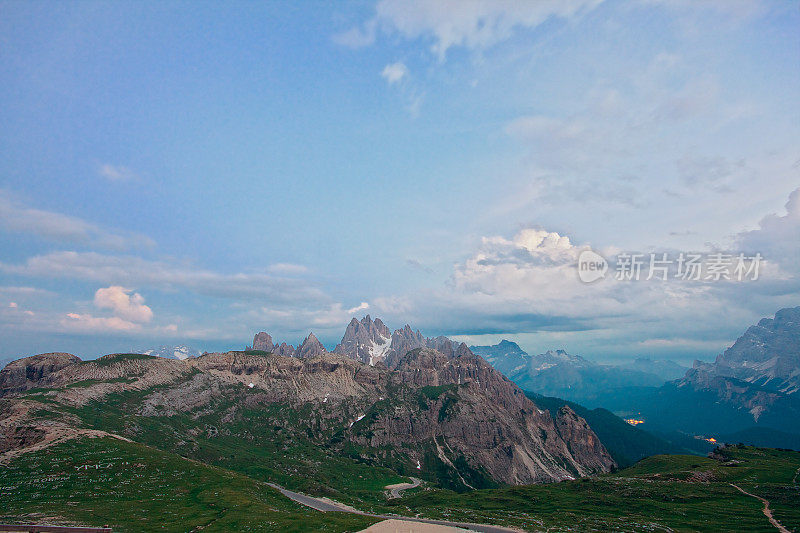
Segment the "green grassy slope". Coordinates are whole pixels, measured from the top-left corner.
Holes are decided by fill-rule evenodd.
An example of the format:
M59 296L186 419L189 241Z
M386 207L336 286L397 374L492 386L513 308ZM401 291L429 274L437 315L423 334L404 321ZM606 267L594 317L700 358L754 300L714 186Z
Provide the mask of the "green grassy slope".
M641 461L632 467L609 475L547 485L513 487L460 494L442 490L421 492L392 503L398 510L419 512L424 515L477 522L491 521L524 528L531 531L743 531L775 531L761 511L763 505L757 500L742 494L728 483L735 483L747 491L768 499L777 519L790 530L800 529L800 512L796 507L800 491L792 479L800 465L800 453L756 448L736 448L725 451L729 460L724 462L698 456L655 456Z
M284 404L248 404L248 398L255 393L245 387L231 385L222 397L213 400L211 404L187 413L179 412L152 413L148 416L138 415L144 398L160 387L111 395L77 408L51 402L37 414L43 418L77 417L83 427L105 430L165 451L244 474L256 480L274 482L292 490L334 498L346 503L363 505L383 502L383 486L409 481L394 471L363 459L357 449L337 441L338 426L325 429L322 415L309 405L293 408ZM27 396L46 403L47 399L41 392L33 391ZM386 450L381 462L391 462L392 450Z
M120 532L165 531L183 532L202 527L204 532L256 531L321 531L334 532L357 531L378 520L344 513L320 513L294 503L264 484L237 473L191 461L174 454L111 438L94 439L82 438L20 456L0 470L0 522L23 522L73 524L100 526L107 524Z

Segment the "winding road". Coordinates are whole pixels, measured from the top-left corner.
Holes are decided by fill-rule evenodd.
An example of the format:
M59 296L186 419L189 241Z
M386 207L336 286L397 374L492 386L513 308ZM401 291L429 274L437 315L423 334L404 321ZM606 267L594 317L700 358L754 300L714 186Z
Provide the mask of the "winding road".
M392 499L400 498L405 490L413 489L421 485L421 480L417 478L411 477L412 483L402 483L393 485L389 485L385 487L389 492L389 498Z
M291 491L272 483L267 483L282 494L296 502L321 512L344 512L388 520L396 520L460 528L482 533L519 533L520 530L490 525L454 522L395 515L386 515L366 513L326 498L318 498ZM412 487L407 485L419 486L411 484L400 484L399 490L405 490ZM398 486L390 486L386 488L394 487Z

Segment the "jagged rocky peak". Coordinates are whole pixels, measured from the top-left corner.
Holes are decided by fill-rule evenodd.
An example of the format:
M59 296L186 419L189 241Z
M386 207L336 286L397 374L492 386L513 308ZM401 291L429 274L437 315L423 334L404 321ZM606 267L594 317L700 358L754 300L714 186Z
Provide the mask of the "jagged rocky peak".
M272 338L268 333L264 332L258 332L254 337L252 348L254 350L260 350L268 352L274 352L275 346Z
M381 361L385 361L391 347L391 335L387 326L378 317L374 321L367 314L360 322L354 317L347 327L341 342L334 348L334 353L346 356L359 361L373 365Z
M729 348L717 357L714 363L695 362L693 372L685 377L698 379L702 371L718 377L731 377L787 394L796 394L800 389L800 307L780 309L773 318L765 318L760 320L757 325L752 326Z
M312 331L298 347L294 354L295 357L306 359L315 357L326 353L328 352Z
M579 356L570 354L562 349L549 350L542 354L533 357L545 363L556 364L566 364L578 366L592 366L595 364Z
M276 345L274 349L274 354L288 357L291 357L295 355L295 350L293 346L289 345L284 342L283 341L280 345Z
M426 340L419 331L414 331L407 323L402 329L398 329L392 334L391 341L391 352L387 358L387 365L392 366L402 357L407 353L418 348L426 347Z
M254 337L253 343L252 347L247 347L247 349L258 350L272 353L276 355L291 357L295 355L295 351L294 347L283 342L279 344L272 339L271 335L265 332L259 332Z

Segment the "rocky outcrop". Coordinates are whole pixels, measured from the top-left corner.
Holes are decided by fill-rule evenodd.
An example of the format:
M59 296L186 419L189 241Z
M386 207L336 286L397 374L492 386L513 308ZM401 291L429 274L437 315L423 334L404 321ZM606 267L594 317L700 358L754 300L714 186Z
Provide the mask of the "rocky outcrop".
M287 357L292 357L295 353L295 348L291 345L287 345L284 341L280 345L275 347L274 352L275 354Z
M253 350L259 350L268 352L273 353L275 348L272 338L267 332L258 332L254 337L252 347Z
M46 353L28 357L11 362L0 372L0 397L32 388L49 385L54 382L53 377L57 372L67 367L81 362L80 358L71 354L57 352L55 353Z
M426 340L419 331L414 331L407 323L404 327L393 332L391 339L391 348L386 360L388 367L393 367L399 359L411 351L426 346Z
M298 347L294 353L294 357L306 359L307 358L311 358L325 354L327 351L322 344L313 333L310 333Z
M587 422L573 411L567 404L559 409L555 421L557 431L566 444L572 456L584 467L592 471L605 471L610 465L609 461L610 457L605 448Z
M695 362L695 370L719 377L730 377L753 384L768 390L786 394L796 394L800 389L800 307L780 309L773 318L763 318L757 325L749 327L743 335L729 348L719 355L713 364Z
M463 344L450 356L426 347L413 350L399 360L389 378L396 384L424 391L416 403L409 403L372 418L367 426L360 429L353 437L359 444L378 448L385 447L404 450L411 456L420 455L420 450L428 450L428 458L451 466L462 461L469 465L463 473L463 484L469 488L474 472L485 471L490 479L514 484L561 480L609 470L616 464L583 419L572 413L572 417L564 416L561 425L576 442L564 440L549 412L540 409L516 386Z
M355 317L350 322L341 341L335 348L333 352L372 365L385 360L391 346L391 333L379 317L373 322L368 314L359 322Z

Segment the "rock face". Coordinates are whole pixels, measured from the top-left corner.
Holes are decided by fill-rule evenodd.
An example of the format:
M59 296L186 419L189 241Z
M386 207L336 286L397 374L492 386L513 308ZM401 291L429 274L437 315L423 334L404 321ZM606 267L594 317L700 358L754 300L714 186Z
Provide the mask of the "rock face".
M694 368L687 370L683 378L665 384L651 393L617 409L640 413L645 421L645 429L652 428L659 431L672 431L677 430L696 435L712 435L719 437L754 428L795 434L800 433L800 396L798 389L800 374L800 307L779 310L774 317L760 320L758 324L750 327L712 363L695 362Z
M584 419L576 414L569 406L565 405L559 409L555 422L556 429L561 437L566 443L571 454L580 460L582 465L592 471L604 471L609 465L605 448Z
M40 354L11 362L0 372L0 397L50 383L53 375L64 368L81 362L80 358L71 354L57 352Z
M287 345L284 341L279 346L274 347L274 353L281 356L290 357L294 356L295 350L293 346Z
M392 335L390 352L387 357L387 363L391 368L403 356L414 349L421 348L426 346L426 340L419 331L414 331L407 323L402 329L398 329Z
M385 360L391 346L391 333L379 317L373 322L369 314L359 322L355 317L350 322L341 341L335 348L333 353L343 355L370 365L374 365L378 362Z
M562 438L549 412L540 409L516 386L462 343L451 357L428 347L413 350L400 359L390 375L391 382L427 391L418 401L425 407L419 409L414 405L406 405L373 417L356 435L356 443L378 448L387 447L405 450L411 457L426 449L429 456L419 459L427 463L438 461L449 467L464 460L469 467L458 470L461 482L467 487L477 488L473 483L481 481L477 471L485 471L490 479L515 484L561 480L609 470L616 464L582 418L574 416L586 426L571 432L570 436L583 442L568 443Z
M763 318L757 325L749 327L743 335L729 348L717 357L714 363L710 364L699 362L695 363L696 375L706 373L711 376L735 378L758 386L767 390L791 395L797 393L800 388L800 307L780 309L773 318Z
M272 338L267 332L258 332L254 337L252 347L253 350L259 350L268 352L273 353L275 348Z
M298 347L294 353L294 357L305 359L319 356L327 353L327 351L322 344L312 332L304 340Z
M421 339L409 328L403 328L411 340L439 346L444 352L423 345L397 358L393 368L378 364L371 366L346 356L328 353L312 333L297 349L297 358L242 352L208 354L183 361L120 353L84 363L69 354L47 354L18 361L0 372L0 394L8 398L5 409L18 413L12 423L0 424L0 439L5 445L22 447L47 435L35 435L35 439L20 438L15 429L24 425L47 433L70 423L69 417L40 427L34 418L27 419L24 412L35 412L39 401L19 394L28 387L50 387L48 409L114 400L117 392L136 391L135 402L124 407L140 417L170 417L182 412L189 421L202 412L205 425L213 416L215 429L229 431L248 426L248 416L275 416L267 413L290 412L290 424L268 423L285 438L288 432L332 454L358 452L365 460L425 476L457 488L481 487L496 483L524 483L556 481L612 469L614 462L583 419L567 409L555 417L532 402L519 388L462 344L457 346L444 339ZM190 446L194 435L207 432L206 426L188 427L149 443L182 441ZM137 424L125 425L125 438L137 439ZM239 420L230 430L226 421ZM108 428L90 427L94 432ZM253 438L244 433L236 438Z
M412 350L425 347L433 349L449 356L454 355L455 347L451 340L446 337L426 338L418 330L414 330L408 325L391 333L388 327L378 317L373 321L368 314L360 321L353 317L347 328L341 342L334 348L335 353L372 365L384 363L391 368L395 366L401 357Z

